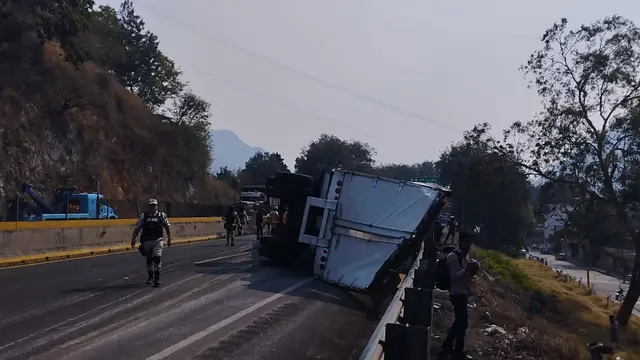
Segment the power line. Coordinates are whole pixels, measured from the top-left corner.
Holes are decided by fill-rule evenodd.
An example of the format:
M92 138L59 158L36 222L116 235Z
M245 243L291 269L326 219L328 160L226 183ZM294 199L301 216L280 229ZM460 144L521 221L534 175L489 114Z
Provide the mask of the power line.
M296 105L279 100L267 95L263 92L258 91L247 86L231 80L218 74L208 71L201 71L205 74L212 77L218 81L228 84L255 97L267 102L271 102L283 107L299 112L307 116L314 118L319 121L324 122L329 121L338 124L342 127L346 127L360 131L363 129L356 129L348 125L348 123L320 115L310 113L303 108Z
M337 84L328 81L279 61L271 58L217 35L192 25L181 20L146 6L141 5L150 12L165 18L178 25L191 30L200 35L206 35L206 38L227 46L261 61L272 65L290 73L295 74L306 79L338 91L344 94L382 107L399 114L448 129L462 131L462 130L448 124L437 121L423 115L417 114L381 100L347 89ZM136 5L141 3L137 1Z

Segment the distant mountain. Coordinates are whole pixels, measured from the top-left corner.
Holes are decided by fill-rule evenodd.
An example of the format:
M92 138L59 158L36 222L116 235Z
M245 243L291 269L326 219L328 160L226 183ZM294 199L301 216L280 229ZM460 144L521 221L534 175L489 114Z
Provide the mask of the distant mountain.
M233 132L229 130L215 130L211 132L210 140L213 150L213 160L211 169L214 173L218 171L220 167L227 167L231 170L236 170L240 168L244 168L246 161L257 152L264 152L265 150L259 147L252 147L244 142Z

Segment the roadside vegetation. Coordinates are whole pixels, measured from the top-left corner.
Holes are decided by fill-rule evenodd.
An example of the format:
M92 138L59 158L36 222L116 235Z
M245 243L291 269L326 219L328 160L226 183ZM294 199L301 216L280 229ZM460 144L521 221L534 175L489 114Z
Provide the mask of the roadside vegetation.
M589 290L571 278L537 262L525 259L514 259L496 251L473 248L472 255L481 261L485 270L476 277L472 301L477 305L470 308L471 320L469 341L472 353L480 359L542 359L571 360L587 358L586 344L591 341L608 342L609 334L608 317L620 308L601 296L591 294ZM633 315L628 326L621 331L621 340L615 355L625 360L640 360L640 319ZM437 315L446 320L436 320L445 327L449 325L446 297L441 299L445 311ZM489 330L493 326L499 326L505 333Z
M177 64L161 51L159 38L146 28L145 22L136 12L132 1L124 0L117 10L108 6L97 7L93 0L65 1L0 1L0 151L3 155L3 165L0 169L0 198L15 197L18 190L15 183L25 181L42 190L71 185L89 189L94 187L97 179L101 184L101 191L113 199L132 199L151 196L170 201L216 204L232 201L233 195L227 185L213 178L208 172L212 154L207 142L211 116L209 103L191 91ZM5 204L0 200L0 211Z

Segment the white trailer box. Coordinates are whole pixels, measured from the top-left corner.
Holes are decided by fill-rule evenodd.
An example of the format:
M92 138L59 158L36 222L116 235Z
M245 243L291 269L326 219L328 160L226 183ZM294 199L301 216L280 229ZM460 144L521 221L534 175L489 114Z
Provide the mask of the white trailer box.
M321 198L308 197L298 241L315 247L314 274L327 282L355 290L366 290L372 283L377 273L400 246L410 239L438 198L449 190L437 185L402 181L379 177L372 175L341 170L335 170L324 177Z

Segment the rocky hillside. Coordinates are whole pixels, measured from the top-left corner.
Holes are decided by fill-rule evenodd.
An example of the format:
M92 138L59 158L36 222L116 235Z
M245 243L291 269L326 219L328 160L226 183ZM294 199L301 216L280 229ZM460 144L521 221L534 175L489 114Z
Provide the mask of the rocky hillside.
M104 20L91 11L92 2L74 14L68 9L78 2L0 0L0 172L0 199L6 200L15 194L17 181L26 181L46 190L69 184L92 188L96 180L100 181L103 193L112 198L135 198L154 196L170 201L197 201L205 203L229 202L232 195L227 187L210 178L207 172L210 162L208 149L197 148L198 139L192 128L170 118L154 115L149 105L131 91L122 86L113 67L107 66L106 56L118 57L106 51L119 42L106 36ZM71 21L79 27L74 33Z

